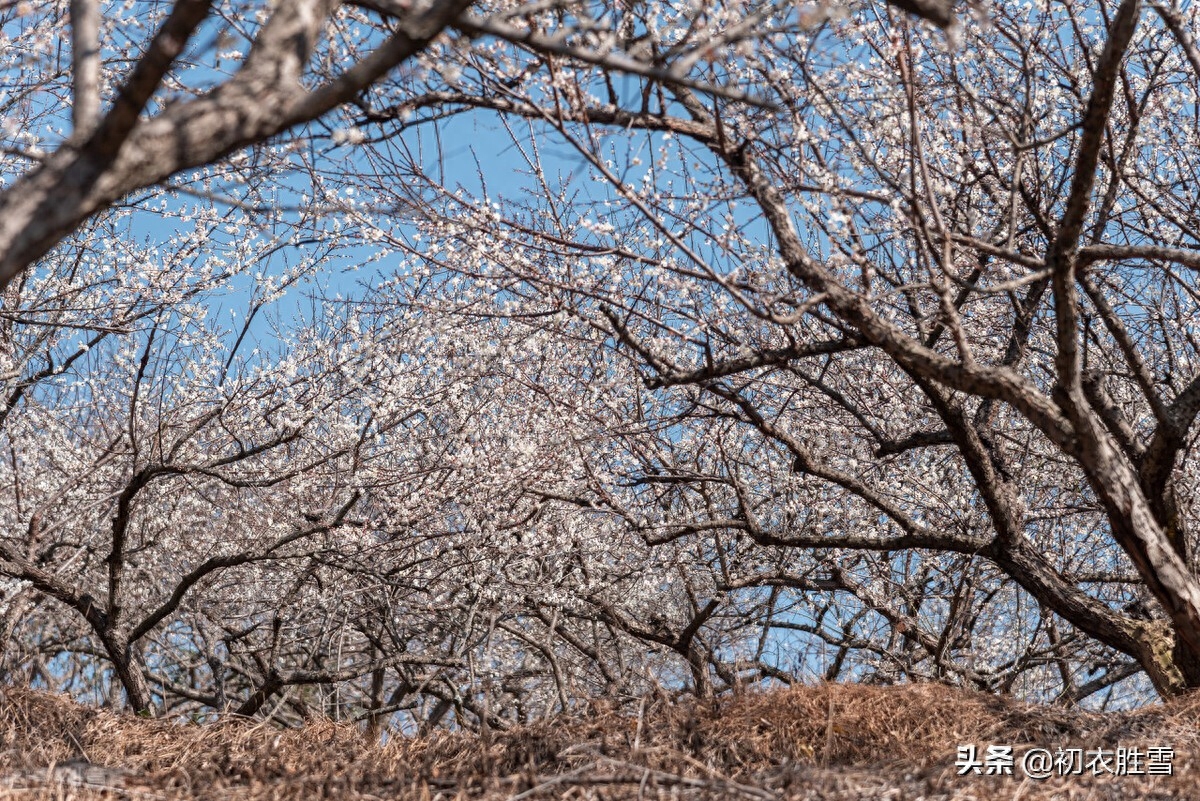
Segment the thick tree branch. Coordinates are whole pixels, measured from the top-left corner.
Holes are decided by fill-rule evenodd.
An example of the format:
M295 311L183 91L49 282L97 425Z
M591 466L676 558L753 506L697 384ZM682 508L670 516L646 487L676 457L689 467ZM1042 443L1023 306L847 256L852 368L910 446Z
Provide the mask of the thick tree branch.
M1083 410L1079 353L1078 299L1076 286L1077 254L1086 216L1091 206L1091 197L1120 70L1138 23L1140 0L1122 0L1110 28L1105 46L1093 75L1093 88L1084 113L1072 180L1064 211L1046 260L1051 273L1055 307L1057 349L1056 364L1058 398L1076 423Z
M100 17L99 0L70 0L73 92L72 117L75 138L81 141L91 135L100 118L101 104L101 88Z
M178 4L146 56L133 71L117 104L90 140L78 148L66 145L0 195L0 288L41 257L90 216L134 190L159 183L181 170L208 164L228 154L320 116L353 97L378 76L420 51L470 4L468 0L432 4L427 10L412 13L380 48L336 78L309 93L299 81L330 8L328 0L300 0L279 4L261 30L242 68L233 78L205 96L171 105L159 115L142 121L139 115L192 29L207 15L208 1L187 0Z

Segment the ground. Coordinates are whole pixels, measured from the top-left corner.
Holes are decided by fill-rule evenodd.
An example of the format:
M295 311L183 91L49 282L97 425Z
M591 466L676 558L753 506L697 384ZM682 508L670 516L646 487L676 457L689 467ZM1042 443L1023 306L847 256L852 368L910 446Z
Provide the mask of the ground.
M269 723L237 720L211 724L181 724L86 707L47 693L11 688L0 691L0 798L50 801L113 799L395 799L511 799L702 799L923 800L1155 799L1200 798L1200 694L1132 712L1100 714L1023 704L1007 699L934 685L879 687L830 684L745 694L711 703L675 703L653 697L621 709L599 702L576 713L513 730L397 738L382 746L367 740L360 727L317 721L302 729L281 730ZM1082 748L1085 762L1102 750L1115 771L1118 747L1127 759L1123 772L1145 768L1148 748L1173 747L1172 775L1067 775L1034 780L1021 769L1024 755L1030 748ZM960 746L973 745L986 771L988 745L1013 746L1013 775L960 775ZM1155 770L1168 763L1158 751Z

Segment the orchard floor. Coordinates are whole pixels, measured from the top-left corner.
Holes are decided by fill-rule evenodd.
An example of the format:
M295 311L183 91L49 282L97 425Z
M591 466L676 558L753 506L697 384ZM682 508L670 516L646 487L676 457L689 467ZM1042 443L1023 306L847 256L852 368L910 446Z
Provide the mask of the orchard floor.
M577 715L481 736L438 734L372 746L354 726L318 722L300 730L281 730L268 724L237 721L206 725L180 725L85 707L53 695L14 688L0 691L0 799L56 800L137 799L464 799L535 801L542 799L774 799L885 800L1200 799L1200 695L1128 713L1097 714L1033 706L933 685L883 688L851 685L819 685L725 699L715 705L676 706L650 700L628 715L597 705ZM1162 746L1173 747L1172 775L1067 775L1035 780L1022 771L1023 755L1029 748L1107 750L1115 761L1118 746L1128 755ZM1013 775L957 775L958 747L973 743L982 762L990 745L1013 746Z

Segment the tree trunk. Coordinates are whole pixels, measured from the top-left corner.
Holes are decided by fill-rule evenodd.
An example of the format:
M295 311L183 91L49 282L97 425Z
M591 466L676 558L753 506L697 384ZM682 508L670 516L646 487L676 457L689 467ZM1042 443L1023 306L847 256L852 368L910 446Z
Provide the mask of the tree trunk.
M131 645L120 643L105 637L102 642L112 662L114 671L124 690L128 706L140 715L153 716L152 696L140 666L141 661L140 656Z

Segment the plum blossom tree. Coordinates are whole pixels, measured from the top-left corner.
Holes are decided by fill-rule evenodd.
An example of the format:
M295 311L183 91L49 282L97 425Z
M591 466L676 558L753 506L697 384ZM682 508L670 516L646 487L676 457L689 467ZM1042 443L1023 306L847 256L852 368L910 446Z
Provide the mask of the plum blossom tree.
M606 72L578 62L515 84L500 77L523 69L507 47L476 48L458 87L412 98L402 110L412 124L455 112L492 112L504 119L529 180L519 195L464 197L428 177L418 160L387 165L410 176L407 203L426 202L425 245L410 250L513 296L512 310L570 338L581 324L602 333L601 347L637 363L645 396L608 378L596 390L640 397L633 427L605 423L622 458L555 496L583 508L608 510L653 548L688 543L693 565L709 562L718 588L757 588L798 605L764 624L828 644L834 676L857 651L880 678L943 676L988 689L1015 688L1077 700L1139 673L1166 696L1200 683L1200 585L1196 584L1192 454L1197 391L1193 329L1197 249L1190 149L1200 65L1188 7L1128 2L996 8L962 26L956 42L880 7L856 8L844 18L812 18L800 32L772 16L761 21L766 34L709 67L724 85L755 87L767 103L752 105L670 84L623 93ZM732 3L707 9L717 29L736 27ZM680 31L687 20L653 11L653 26ZM386 132L386 112L373 108L366 117ZM574 155L548 157L553 141Z
M869 3L242 3L177 2L148 8L79 1L7 5L0 13L11 89L3 96L5 185L0 192L0 438L3 671L85 694L111 681L139 712L264 714L287 723L320 713L380 725L494 727L549 714L591 697L722 690L810 676L878 681L935 679L1075 703L1128 680L1167 696L1200 685L1200 616L1191 461L1196 389L1194 145L1200 70L1192 7L1122 1L978 8L921 0ZM443 141L463 119L507 137L506 162L464 170ZM71 67L53 43L69 30Z
M472 370L452 371L475 351L451 344L435 359L430 349L447 325L391 312L366 331L344 307L280 329L247 355L280 296L365 239L345 223L346 209L324 190L320 146L362 142L362 133L328 118L339 109L391 103L455 80L454 54L477 38L514 40L527 51L575 57L625 73L720 93L721 87L622 51L605 9L517 3L472 10L470 2L338 2L121 4L76 1L8 4L0 13L8 88L2 101L5 187L0 193L0 286L5 287L5 404L1 426L9 446L2 571L14 580L5 610L11 662L58 686L110 669L133 707L143 712L169 694L225 709L235 681L248 714L288 686L329 684L403 665L457 665L477 643L472 625L453 635L424 619L410 636L347 624L354 606L326 593L331 577L380 572L373 587L408 585L426 599L449 597L423 565L454 557L462 542L421 554L417 543L476 536L478 498L447 476L469 473L454 447L487 404L466 401L485 379ZM207 313L224 300L249 307L239 326L215 324ZM278 603L326 614L320 625L279 615ZM413 659L402 654L420 638L445 658ZM144 248L132 242L174 224L181 233ZM454 688L452 706L472 705ZM90 655L108 668L71 660ZM210 675L201 688L196 665ZM346 665L361 650L371 658Z

